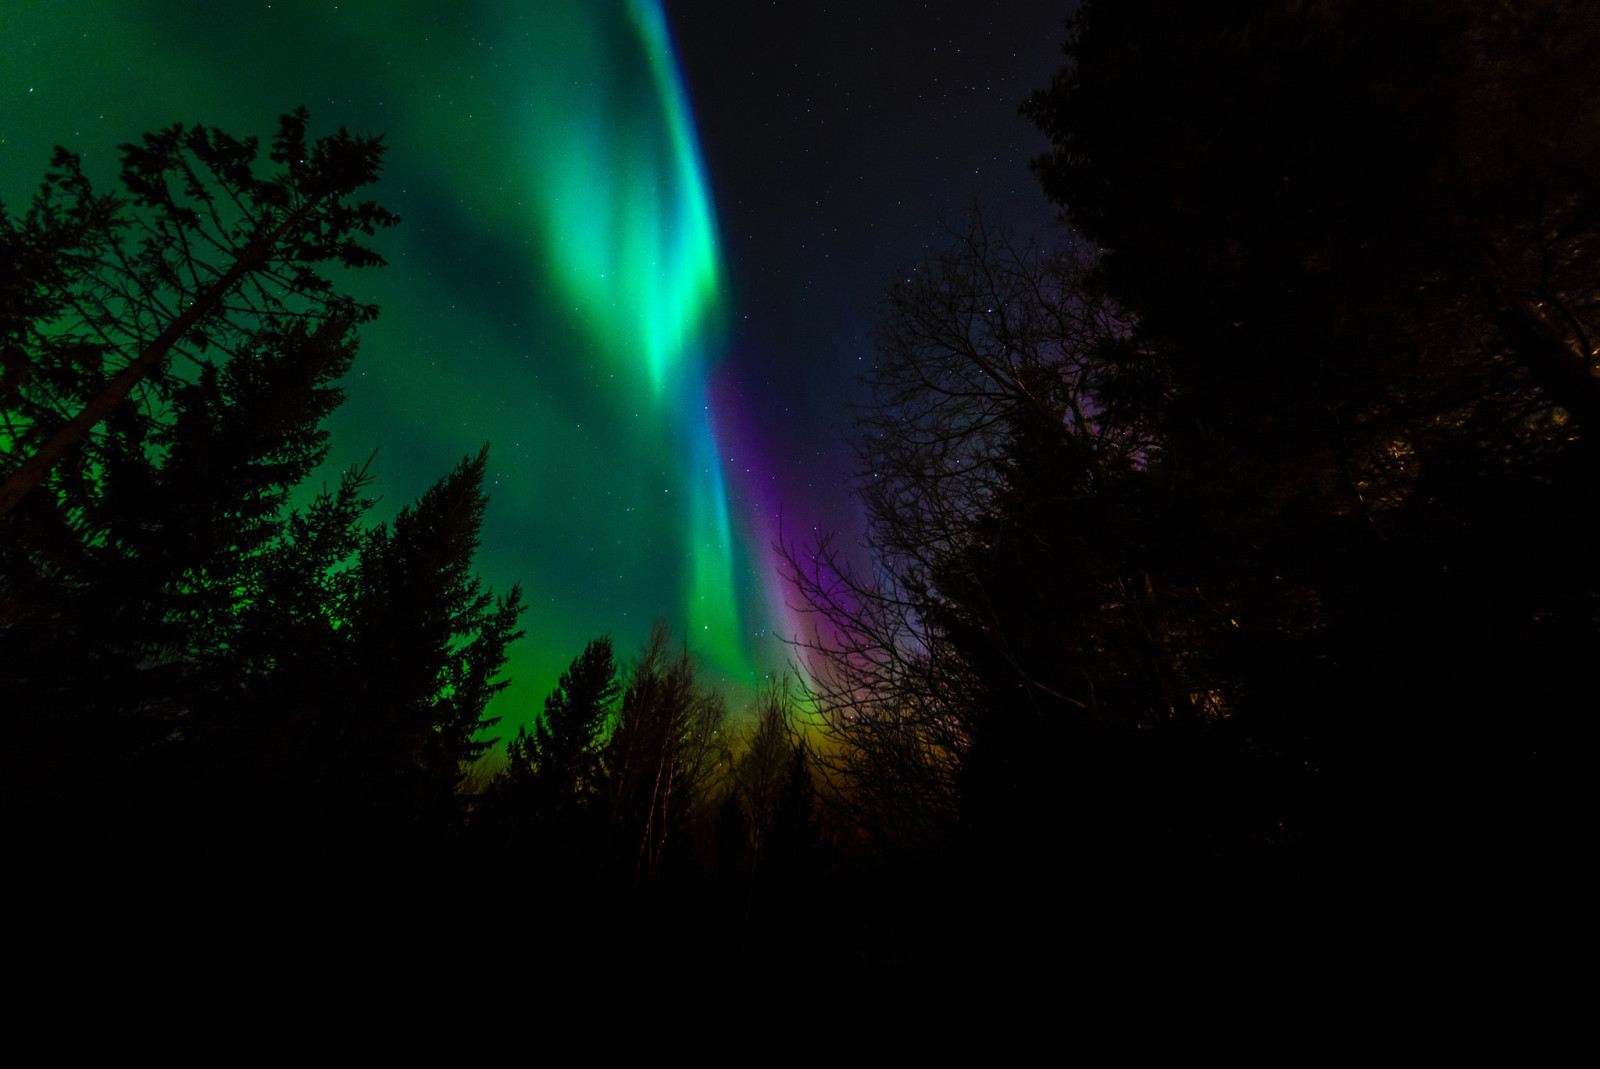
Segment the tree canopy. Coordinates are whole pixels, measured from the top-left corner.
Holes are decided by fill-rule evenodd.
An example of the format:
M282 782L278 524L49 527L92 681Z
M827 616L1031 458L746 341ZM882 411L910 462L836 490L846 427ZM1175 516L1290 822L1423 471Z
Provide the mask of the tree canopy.
M367 473L352 472L301 510L289 498L328 454L325 420L345 397L339 382L356 354L356 328L377 313L336 289L323 270L381 265L365 238L398 220L374 202L353 199L377 177L382 141L340 132L311 142L304 110L283 116L271 150L272 174L257 174L258 144L203 127L175 127L123 147L122 196L97 194L74 156L58 150L54 170L22 219L0 212L6 313L0 416L7 507L0 515L0 672L7 684L4 742L9 817L56 831L107 807L133 839L195 823L213 832L230 820L292 824L304 814L323 830L382 817L396 827L454 813L463 770L489 745L481 734L522 606L516 588L497 599L470 572L486 501L482 487L488 451L467 459L389 523L368 528Z
M176 126L122 147L121 181L127 199L95 195L77 157L58 148L48 179L20 223L6 219L9 305L17 308L4 349L6 392L16 407L7 424L9 462L0 489L0 516L10 511L142 383L159 394L192 376L190 367L168 374L175 354L202 371L270 333L315 320L367 321L377 311L335 291L319 270L330 261L348 268L380 265L383 259L360 239L399 220L374 202L353 202L352 193L376 180L383 152L381 138L357 138L344 131L307 144L305 111L283 115L269 157L282 169L265 178L254 173L260 145L254 137L241 141L213 128Z
M1390 843L1389 859L1415 853L1401 829L1427 821L1435 846L1475 833L1505 850L1550 788L1543 765L1570 727L1564 714L1590 692L1598 578L1584 541L1594 522L1597 273L1595 164L1600 161L1600 25L1586 3L1381 2L1087 3L1075 15L1062 73L1026 107L1055 147L1035 164L1047 192L1103 252L1094 282L1136 317L1135 342L1107 367L1156 418L1171 498L1204 523L1213 559L1203 598L1233 622L1210 649L1208 675L1235 710L1272 722L1343 795L1345 845ZM1488 768L1501 786L1483 807L1464 802ZM1473 816L1439 817L1444 797Z
M812 692L835 747L825 752L849 808L886 843L948 844L1025 884L1046 878L1030 856L1068 857L1129 895L1174 878L1225 888L1247 871L1288 875L1299 856L1353 878L1408 871L1466 843L1520 857L1534 847L1514 830L1556 803L1543 770L1592 684L1598 574L1583 541L1595 524L1594 453L1586 425L1596 385L1593 156L1600 28L1579 4L1087 2L1077 9L1062 73L1025 108L1055 145L1035 168L1072 225L1055 250L1017 249L981 219L889 294L858 445L869 567L830 544L789 547L789 572L815 615Z
M283 118L262 178L256 142L180 126L124 147L120 197L98 195L66 152L24 217L0 213L0 681L0 814L16 842L64 842L101 866L166 836L200 866L285 860L296 877L379 857L436 887L479 874L529 911L511 925L515 952L680 976L685 962L784 965L817 953L894 969L1044 955L1140 963L1199 938L1316 961L1302 940L1367 930L1365 900L1387 911L1425 876L1533 871L1565 848L1557 833L1600 646L1600 578L1596 557L1600 198L1600 23L1578 2L1084 0L1057 80L1025 106L1054 145L1035 167L1073 228L1031 244L976 212L941 250L888 290L855 441L864 539L783 546L789 581L813 620L799 694L769 690L741 726L663 621L625 666L604 636L576 655L491 776L488 710L523 612L519 587L497 597L472 572L486 506L487 445L386 521L374 523L369 470L353 470L296 509L292 496L328 454L325 429L371 310L337 290L325 269L380 264L365 239L396 220L356 194L376 177L382 143L343 132L311 143L303 111Z

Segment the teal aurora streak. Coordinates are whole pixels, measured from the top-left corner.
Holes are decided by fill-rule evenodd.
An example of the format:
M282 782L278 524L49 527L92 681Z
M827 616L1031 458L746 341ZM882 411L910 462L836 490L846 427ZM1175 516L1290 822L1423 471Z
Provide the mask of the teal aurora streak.
M380 321L366 331L328 470L363 463L374 448L383 512L393 512L485 439L492 444L492 501L478 567L498 589L520 580L529 594L528 636L512 655L516 683L496 704L502 733L531 718L558 670L594 635L611 632L620 650L636 645L657 615L671 620L733 698L787 662L778 634L794 631L770 558L780 491L753 443L719 439L718 425L741 426L742 414L715 409L715 364L728 316L712 194L659 0L438 3L276 3L220 8L186 1L148 4L6 4L8 34L0 49L0 196L13 211L26 204L56 142L81 153L101 188L112 188L117 144L177 121L208 123L237 134L270 132L278 113L305 103L319 127L386 132L390 153L378 197L406 220L383 240L390 267L350 278L353 291L384 306Z

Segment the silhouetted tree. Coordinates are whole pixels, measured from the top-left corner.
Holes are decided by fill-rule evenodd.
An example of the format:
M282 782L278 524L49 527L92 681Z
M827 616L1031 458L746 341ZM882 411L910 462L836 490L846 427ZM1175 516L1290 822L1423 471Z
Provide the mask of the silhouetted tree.
M0 619L5 673L16 702L38 728L46 717L89 748L128 753L168 736L197 693L226 686L213 668L225 654L236 593L253 586L253 571L283 529L281 510L289 493L326 455L322 421L344 397L336 385L354 353L353 326L375 312L336 292L315 271L330 258L349 266L382 263L357 237L396 220L376 205L350 203L349 194L375 177L382 144L343 133L308 146L303 111L283 117L272 154L283 170L266 180L252 172L258 145L212 130L175 128L123 148L125 200L94 194L75 157L58 150L54 172L22 221L5 218L5 370L0 407L6 446L0 460L7 482L0 531Z
M202 368L253 344L264 330L285 330L291 321L335 317L362 323L376 312L336 292L317 271L330 260L349 268L383 263L358 237L399 221L373 202L355 203L348 198L377 177L383 151L380 139L338 134L307 144L305 109L283 116L270 156L283 170L265 179L253 173L259 147L254 137L241 142L215 129L175 127L122 147L125 201L95 195L76 157L58 148L53 172L20 226L7 221L8 266L22 276L6 286L28 319L8 324L4 384L8 407L6 480L0 486L0 516L7 515L143 383L162 394L188 377L168 374L175 354Z
M768 858L776 870L774 879L792 885L802 883L806 875L807 864L819 850L821 844L817 805L817 794L810 749L802 742L791 747L764 843Z
M602 787L600 761L603 730L615 715L621 687L610 640L604 636L592 641L561 675L555 689L546 697L544 711L531 734L523 727L509 746L507 767L497 780L495 804L514 818L526 818L543 825L569 827L583 818L598 804Z
M237 689L238 611L286 527L281 513L288 493L326 453L325 435L317 426L343 395L332 383L348 366L354 347L341 320L310 333L296 327L178 389L160 417L130 407L111 421L97 447L98 463L74 463L4 520L4 586L0 590L4 669L15 702L37 728L50 721L71 736L86 729L90 753L102 745L126 752L167 737L206 695Z
M630 672L617 720L601 754L610 810L607 844L612 863L628 874L636 887L650 893L658 885L669 857L689 854L688 825L714 805L713 789L727 768L728 748L722 733L726 710L720 695L701 689L687 647L674 656L670 628L658 621Z
M820 839L816 820L815 787L806 747L788 687L773 686L759 695L752 719L745 724L716 818L714 870L719 901L738 904L737 939L740 961L774 960L805 952L786 942L785 933L810 927L795 922L815 906L810 878L816 873Z
M342 629L345 655L339 701L327 711L336 767L363 792L370 791L387 803L389 791L402 791L409 806L432 808L452 803L466 764L478 758L494 742L477 736L496 721L485 718L486 703L508 683L497 679L522 609L519 587L496 599L470 571L487 500L482 486L489 453L486 445L399 513L392 525L380 525L366 538L357 559L352 595Z
M1600 383L1595 373L1597 197L1590 177L1600 156L1600 26L1585 3L1281 3L1088 2L1078 9L1062 74L1027 109L1056 145L1036 166L1048 192L1106 252L1096 280L1139 316L1138 342L1114 370L1161 388L1142 403L1155 416L1172 497L1211 534L1198 588L1233 626L1194 647L1232 712L1279 725L1275 736L1336 785L1326 821L1343 825L1353 851L1386 840L1385 861L1414 864L1419 827L1433 845L1457 835L1522 853L1553 778L1541 770L1567 730L1563 715L1594 683L1582 649L1594 647L1598 575L1584 541L1595 522L1593 433ZM1478 806L1485 777L1500 785Z
M792 755L797 745L784 696L773 690L760 697L753 722L746 734L744 751L733 760L732 785L747 816L752 856L760 859L777 817L778 805Z
M382 262L357 239L396 220L381 208L348 199L375 176L382 145L342 133L308 145L303 111L284 117L272 151L278 174L255 177L256 142L180 127L124 148L123 182L132 202L97 197L69 155L23 221L4 220L5 381L0 411L15 507L0 517L0 676L6 681L5 776L21 824L114 839L192 827L214 844L231 819L278 826L304 859L321 850L319 836L294 833L371 813L395 829L453 815L462 768L489 745L480 735L521 607L517 589L496 600L469 572L483 514L485 453L465 461L389 524L367 530L366 473L352 472L302 512L287 509L289 494L327 454L325 419L344 397L336 384L355 355L354 326L376 313L334 290L316 271L330 260L351 267Z
M1017 248L977 217L950 249L891 291L872 375L873 403L860 414L861 489L876 573L866 580L827 545L789 554L791 573L819 618L810 679L828 731L841 743L832 757L844 792L865 819L896 836L946 840L957 825L999 829L1042 807L1051 763L1101 734L1211 716L1171 640L1174 593L1166 576L1152 573L1161 555L1160 504L1150 499L1159 443L1139 421L1118 422L1098 397L1110 353L1129 348L1126 318L1085 284L1087 254Z
M1171 398L1169 434L1220 436L1235 463L1277 468L1290 487L1268 487L1282 497L1313 487L1336 508L1381 510L1398 451L1424 449L1431 427L1454 428L1490 412L1503 449L1519 438L1565 436L1592 419L1600 390L1586 370L1596 326L1586 297L1600 280L1588 249L1594 240L1592 166L1600 150L1600 126L1584 103L1600 91L1600 31L1586 5L1552 0L1509 7L1491 2L1386 4L1357 0L1307 6L1264 0L1225 5L1142 0L1129 4L1085 3L1075 17L1067 67L1027 109L1058 147L1035 164L1049 194L1106 253L1099 276L1118 299L1139 312L1146 335L1162 344L1155 357L1183 388ZM1566 410L1561 432L1549 420L1551 401Z

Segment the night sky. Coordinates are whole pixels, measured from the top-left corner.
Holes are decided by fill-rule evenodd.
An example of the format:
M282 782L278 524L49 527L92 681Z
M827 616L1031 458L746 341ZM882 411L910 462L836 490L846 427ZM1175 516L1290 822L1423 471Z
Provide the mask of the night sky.
M533 716L560 669L594 636L608 632L625 658L664 616L738 707L764 677L782 672L792 656L782 640L804 626L779 582L772 549L780 517L791 540L825 529L854 540L863 523L851 497L850 408L872 359L875 306L890 281L942 246L974 197L1018 233L1051 238L1056 219L1026 167L1045 142L1016 111L1056 70L1070 0L873 0L867 3L575 0L452 2L0 2L0 197L13 214L23 211L57 143L79 153L102 192L113 189L118 145L177 122L213 124L234 135L271 136L279 114L305 104L317 135L339 127L388 135L384 178L373 195L405 221L378 239L388 267L349 276L348 289L383 310L365 331L325 478L373 453L383 520L487 440L491 445L491 503L477 570L497 590L521 580L530 608L509 669L517 680L493 708L503 735Z

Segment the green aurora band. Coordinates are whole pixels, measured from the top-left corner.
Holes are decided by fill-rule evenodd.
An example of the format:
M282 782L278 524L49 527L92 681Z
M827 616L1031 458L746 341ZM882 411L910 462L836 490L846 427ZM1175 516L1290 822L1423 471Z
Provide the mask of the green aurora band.
M0 197L14 213L27 203L57 143L79 152L101 190L113 188L117 145L178 121L202 121L239 135L270 133L277 114L304 102L317 129L383 130L390 149L377 197L406 220L382 239L389 267L349 277L348 288L384 311L364 335L325 478L381 449L374 465L383 519L486 440L491 443L493 497L477 564L496 589L521 580L531 608L509 669L517 681L493 707L503 735L531 720L558 671L596 634L610 633L621 652L636 647L658 615L672 622L735 704L787 661L787 649L771 634L794 631L769 559L776 490L753 443L719 439L713 386L728 316L714 205L687 97L658 0L485 0L473 4L281 1L228 11L186 0L155 3L5 4L9 37L0 48ZM741 413L719 413L734 428Z
M539 100L528 154L538 222L550 255L552 281L571 299L593 345L623 373L626 402L653 413L652 431L680 439L681 480L689 499L680 522L690 565L682 603L690 637L711 663L726 671L748 668L730 558L735 548L705 382L706 333L720 312L720 272L713 208L689 109L659 2L630 0L625 9L635 37L618 49L618 29L596 4L563 4L550 7L552 29L536 62L553 90ZM560 149L547 166L538 166L552 145Z

